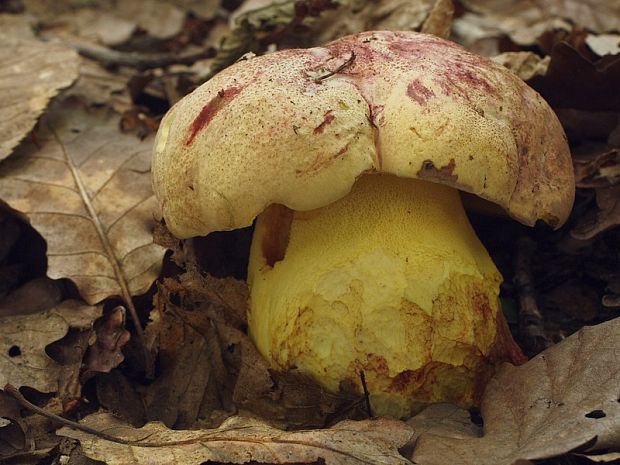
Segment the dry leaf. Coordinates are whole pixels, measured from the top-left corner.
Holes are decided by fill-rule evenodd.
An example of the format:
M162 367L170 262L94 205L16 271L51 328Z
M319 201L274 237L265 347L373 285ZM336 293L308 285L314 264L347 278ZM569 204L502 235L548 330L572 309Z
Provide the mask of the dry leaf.
M24 39L37 40L33 30L34 18L24 15L20 15L0 13L0 34L5 38L9 37L13 39Z
M484 437L464 437L462 429L447 428L419 436L412 458L415 463L422 465L457 463L461 465L511 465L520 460L533 460L557 456L579 448L586 452L602 449L620 447L620 404L617 399L620 379L620 318L592 327L586 327L555 346L551 347L520 367L505 365L489 384L483 400L481 410L484 421Z
M598 210L592 212L579 220L578 224L571 230L571 235L575 238L581 240L587 240L592 238L604 231L615 226L620 225L620 184L615 186L596 188L596 198Z
M585 42L591 50L599 56L620 54L620 34L603 34L597 35L589 33L585 40Z
M90 41L108 46L117 46L123 44L128 41L137 29L136 23L132 20L124 19L119 17L108 11L104 11L93 8L84 8L73 11L73 10L57 17L51 26L53 35L62 36L69 33ZM50 26L48 25L48 34Z
M505 0L499 2L492 0L462 0L463 4L470 10L480 15L489 28L498 29L507 34L516 43L522 45L532 45L544 32L556 29L572 30L572 23L598 33L617 30L620 13L620 2L605 0L549 0L543 1Z
M117 437L137 442L143 445L125 445L111 442L80 431L63 428L59 431L60 435L80 440L85 455L97 460L105 461L109 465L152 465L178 463L189 465L207 462L244 464L248 462L288 464L311 463L324 463L328 465L393 464L411 464L397 451L412 437L412 431L405 423L391 420L344 421L329 429L292 432L283 432L255 419L238 417L229 418L218 429L185 431L169 430L159 423L150 423L139 429L132 428L108 414L100 413L87 417L84 424Z
M456 437L469 438L482 436L482 428L472 423L470 419L470 415L468 411L451 404L441 403L443 404L434 404L427 407L421 412L406 422L413 428L416 439L425 434L437 435L441 435L447 431L449 431L452 437Z
M185 18L185 12L170 2L163 0L142 0L139 2L118 2L114 10L115 15L123 19L135 22L152 37L160 39L166 39L172 37L181 31Z
M45 118L35 143L23 144L14 156L0 166L0 197L13 208L25 214L35 228L47 242L48 275L53 278L70 278L76 283L84 299L92 305L110 296L122 296L127 303L131 295L143 293L148 289L158 274L164 249L152 242L152 231L158 211L157 203L151 189L150 175L151 141L139 141L132 135L121 134L118 129L119 116L106 107L88 111L77 99L58 102Z
M436 2L432 0L378 0L374 1L366 0L350 0L341 2L343 4L336 11L326 11L313 27L313 44L318 45L328 42L342 36L367 30L419 30Z
M505 52L493 57L492 60L506 67L518 76L523 80L526 81L535 76L544 76L548 67L550 59L548 56L543 58L532 52Z
M0 132L2 136L0 143L0 161L9 156L18 143L30 132L52 98L61 89L70 85L78 76L78 57L76 52L62 45L25 39L18 39L0 34L2 45L0 52L0 79L3 91L0 97Z
M6 296L0 299L0 317L12 315L22 315L36 313L48 310L60 303L62 296L62 290L59 282L45 277L33 279L16 289Z
M124 356L121 350L130 338L130 333L125 328L125 309L121 306L117 306L112 311L108 312L100 319L95 324L96 338L95 342L91 344L86 362L86 366L90 376L94 372L107 373L117 366L124 360Z
M102 105L111 106L116 112L121 114L133 107L133 103L128 91L128 84L133 72L123 68L119 69L112 73L93 61L80 57L80 70L78 79L71 87L63 92L63 97L76 96L92 105Z
M451 0L436 0L435 4L423 24L420 32L431 34L447 39L449 38L454 14L454 5Z
M579 51L567 43L561 42L553 47L547 73L543 76L534 76L528 84L536 90L554 107L598 111L611 110L616 111L620 110L620 94L617 83L620 82L620 56L613 56L603 57L594 63L579 53Z
M17 387L27 386L42 392L58 392L62 367L47 355L45 349L47 345L62 338L72 328L83 329L90 328L101 312L101 308L83 305L76 301L65 301L55 308L47 312L29 315L0 318L0 386L10 383Z
M586 188L594 188L611 186L620 183L620 148L614 148L595 146L591 146L592 150L585 150L579 151L573 155L573 160L575 172L575 181L577 187ZM583 148L588 148L588 145Z
M169 303L160 324L160 351L159 376L146 390L144 400L147 418L151 420L160 420L170 427L181 428L193 427L198 418L209 418L212 411L221 409L232 410L231 393L224 387L229 377L222 360L217 332L203 311L185 311L181 309L173 310Z

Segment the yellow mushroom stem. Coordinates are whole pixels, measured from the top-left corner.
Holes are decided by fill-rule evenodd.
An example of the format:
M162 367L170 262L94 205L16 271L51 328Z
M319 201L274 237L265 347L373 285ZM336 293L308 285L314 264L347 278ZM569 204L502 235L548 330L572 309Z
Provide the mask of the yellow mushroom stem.
M374 413L402 417L412 414L423 404L446 401L468 406L476 403L495 364L501 360L520 361L520 351L511 338L500 310L498 296L501 276L467 219L457 190L439 184L387 175L374 174L360 177L347 196L323 208L305 212L294 212L280 205L271 205L257 220L250 257L248 280L251 290L250 333L260 352L279 370L296 369L310 375L331 392L345 386L354 386L361 392L360 371L364 373Z

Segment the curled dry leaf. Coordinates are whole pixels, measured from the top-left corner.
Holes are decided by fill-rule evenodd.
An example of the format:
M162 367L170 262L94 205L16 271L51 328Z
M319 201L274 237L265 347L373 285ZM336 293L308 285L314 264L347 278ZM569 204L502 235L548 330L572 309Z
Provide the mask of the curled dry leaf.
M96 341L91 345L86 362L87 368L89 372L99 372L106 373L116 367L124 360L124 356L121 350L130 338L130 333L125 328L125 309L121 306L117 306L111 311L105 314L104 317L97 321L95 325L96 337Z
M577 187L586 188L606 187L620 183L620 148L607 148L607 150L599 150L585 156L574 156L573 161L575 173L575 181Z
M555 346L551 347L520 367L505 365L487 387L481 408L484 421L484 437L467 437L461 428L449 428L436 429L419 437L412 458L415 463L422 465L457 463L463 465L511 465L520 460L533 460L557 456L579 448L585 451L620 447L620 403L618 399L618 387L620 383L620 318L592 327L586 327Z
M152 242L152 233L158 210L157 203L151 190L150 175L151 141L141 141L131 135L121 134L118 129L119 116L106 107L90 111L75 98L57 103L44 119L41 129L37 134L37 143L26 143L8 160L0 166L0 197L13 208L26 215L34 227L47 242L48 275L54 279L69 278L76 283L84 299L92 305L110 296L122 296L127 303L132 295L145 292L157 277L164 249Z
M449 38L454 14L454 3L450 0L436 0L436 1L428 16L423 24L420 32L431 34L447 39Z
M587 240L592 238L604 231L620 224L620 184L615 186L596 188L596 199L598 210L591 212L583 217L571 231L571 235L575 238L581 240Z
M451 19L447 13L442 17L442 10L445 14L449 10L447 2L431 0L378 0L374 1L366 0L358 1L354 0L340 1L341 5L336 11L327 11L313 27L313 45L319 45L330 41L342 36L367 30L419 30L436 3L438 6L435 18L428 26L429 28L437 26L437 32L441 31L438 23L451 24Z
M617 22L620 15L620 2L605 0L554 0L538 1L506 0L499 2L492 0L461 0L465 7L481 16L489 28L496 28L508 35L516 43L522 45L532 45L540 35L555 28L570 30L573 23L598 33L617 30L618 26Z
M620 110L620 95L617 84L620 80L620 56L605 57L593 62L579 53L577 49L565 42L560 42L553 47L547 73L543 76L534 76L528 84L536 90L555 108L571 108L585 110L602 111L606 110L615 111Z
M218 429L185 431L169 430L159 423L150 423L139 429L126 425L108 414L100 413L87 417L83 424L117 437L134 442L130 445L114 443L83 432L63 428L59 431L60 435L80 440L84 453L92 459L104 461L109 465L160 464L181 463L191 465L206 462L243 464L248 462L288 464L309 463L324 463L328 465L346 465L379 464L383 465L410 464L398 451L412 436L412 429L404 423L390 420L344 421L329 429L292 432L281 431L252 418L230 417Z
M112 73L93 61L80 56L80 72L77 81L68 89L63 92L63 96L75 96L87 102L92 105L105 105L110 106L119 113L123 113L134 106L128 91L128 83L130 80L132 72L125 68L121 68Z
M532 52L505 52L493 57L492 60L506 67L518 76L523 80L526 81L535 76L544 76L548 67L550 59L548 56L543 58Z
M95 319L99 317L102 310L98 307L87 306L75 301L65 301L50 311L36 314L0 318L0 386L10 383L17 387L27 386L42 392L56 392L59 387L62 366L47 355L45 349L47 345L62 338L71 328L86 329L91 327Z
M602 34L598 35L590 34L586 37L585 42L591 50L599 56L620 54L620 34Z
M3 45L0 51L0 81L4 90L0 95L0 132L2 136L0 143L0 160L8 157L21 140L30 132L54 95L61 89L70 85L78 76L78 56L76 52L60 44L42 42L37 40L19 39L1 34L0 39Z

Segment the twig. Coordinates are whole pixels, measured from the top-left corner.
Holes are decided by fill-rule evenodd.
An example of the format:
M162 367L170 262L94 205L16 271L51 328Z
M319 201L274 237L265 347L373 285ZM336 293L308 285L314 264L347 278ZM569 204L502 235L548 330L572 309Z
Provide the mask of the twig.
M351 55L347 60L332 71L330 71L323 75L319 76L315 78L315 82L319 83L324 80L339 73L340 72L344 69L352 64L356 57L355 53L351 50Z
M211 58L215 56L215 51L211 48L196 52L183 54L169 53L152 53L122 52L102 47L73 44L80 55L98 62L106 67L124 66L140 70L144 70L169 66L175 64L179 64L190 65L201 59Z
M51 420L73 429L97 436L109 441L126 445L140 445L148 447L148 445L142 444L136 441L130 441L110 435L92 428L67 419L47 411L46 410L31 403L21 394L17 388L10 384L6 384L3 391L12 397L24 408L32 412L43 416Z
M360 373L360 378L363 389L367 413L369 418L373 417L370 401L370 394L366 383L365 374L363 370L361 370Z
M541 314L536 301L535 290L531 273L531 259L536 249L536 243L530 238L526 236L522 236L517 241L516 245L515 268L515 272L513 280L519 295L519 330L522 336L525 350L528 356L534 355L553 345L552 341L545 334L542 314Z

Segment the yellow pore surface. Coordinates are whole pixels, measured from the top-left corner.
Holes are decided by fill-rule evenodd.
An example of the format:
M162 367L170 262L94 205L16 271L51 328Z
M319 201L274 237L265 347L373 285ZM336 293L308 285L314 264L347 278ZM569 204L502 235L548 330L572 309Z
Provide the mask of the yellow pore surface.
M342 382L361 391L360 370L364 372L375 414L407 416L424 403L446 401L471 406L489 370L487 356L496 338L500 275L485 249L476 236L464 212L458 190L437 184L379 174L362 176L347 196L328 206L308 212L295 212L290 227L290 238L283 259L270 267L265 259L263 243L278 232L264 214L258 219L251 252L248 281L251 289L250 332L259 350L278 370L295 368L312 376L330 391L338 391Z

